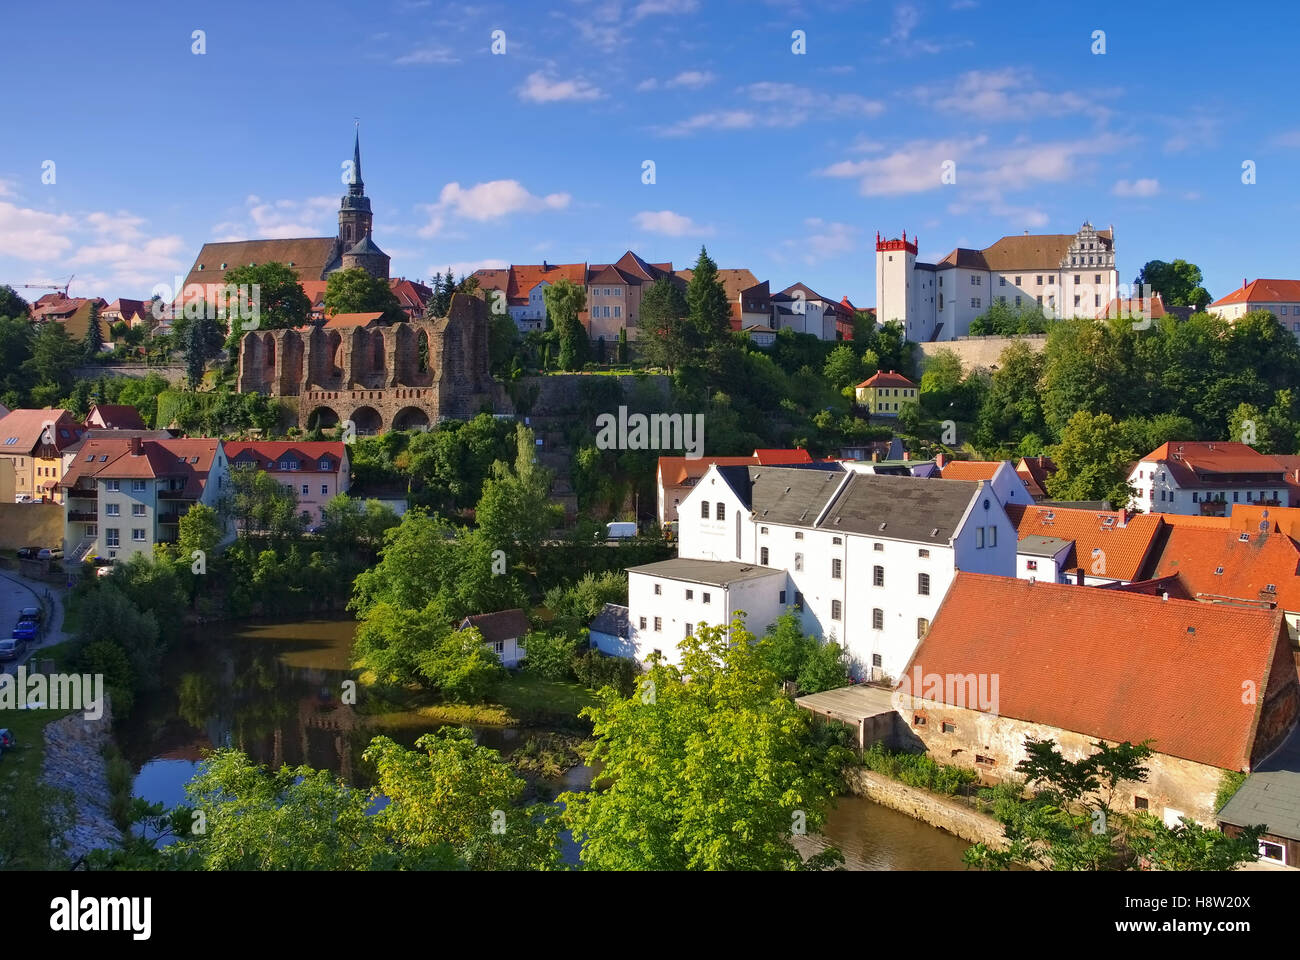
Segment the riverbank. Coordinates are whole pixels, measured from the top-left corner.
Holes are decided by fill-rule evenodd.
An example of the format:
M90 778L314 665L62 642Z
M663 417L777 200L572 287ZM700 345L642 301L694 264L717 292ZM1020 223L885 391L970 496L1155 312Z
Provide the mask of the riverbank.
M855 767L845 772L850 792L972 843L983 843L996 850L1005 850L1007 845L1002 825L992 817L973 809L959 799L940 795L927 790L907 785L865 768Z
M119 846L123 836L111 813L112 801L105 750L112 738L111 706L106 694L103 715L93 720L76 711L46 725L44 731L44 759L41 782L67 794L71 800L71 822L63 837L66 854L72 865L95 849Z

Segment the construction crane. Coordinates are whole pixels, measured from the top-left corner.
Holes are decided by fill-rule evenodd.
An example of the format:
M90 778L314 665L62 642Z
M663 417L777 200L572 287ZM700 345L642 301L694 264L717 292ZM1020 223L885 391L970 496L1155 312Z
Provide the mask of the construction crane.
M65 299L68 297L68 290L75 275L70 275L62 285L52 284L20 284L16 286L21 289L43 289L61 291Z

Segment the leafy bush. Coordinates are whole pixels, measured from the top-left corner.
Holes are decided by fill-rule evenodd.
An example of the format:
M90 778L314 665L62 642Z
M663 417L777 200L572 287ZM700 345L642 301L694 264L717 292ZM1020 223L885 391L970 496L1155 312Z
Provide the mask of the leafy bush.
M959 792L964 785L978 781L978 774L972 770L938 763L926 754L891 751L879 743L875 743L863 755L863 763L869 769L908 785L951 796Z
M530 631L525 638L525 657L522 662L523 669L547 680L558 681L568 681L572 675L572 663L580 640L558 631Z
M635 689L636 678L639 672L636 662L627 658L609 656L596 649L590 649L574 657L572 664L572 670L578 681L591 689L598 689L608 686L615 688L623 697L630 697Z

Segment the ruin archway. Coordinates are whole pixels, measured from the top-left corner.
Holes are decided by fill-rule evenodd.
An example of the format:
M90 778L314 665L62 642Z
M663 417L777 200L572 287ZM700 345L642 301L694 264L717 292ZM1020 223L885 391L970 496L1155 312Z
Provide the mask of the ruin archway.
M413 406L403 407L394 417L391 429L396 430L427 430L430 425L429 415L423 409Z
M337 426L341 419L339 415L333 408L326 406L319 406L312 410L307 421L307 430L312 431L316 429L331 429Z
M376 409L370 406L363 406L356 409L352 414L351 418L357 435L374 435L379 433L383 427L382 417Z

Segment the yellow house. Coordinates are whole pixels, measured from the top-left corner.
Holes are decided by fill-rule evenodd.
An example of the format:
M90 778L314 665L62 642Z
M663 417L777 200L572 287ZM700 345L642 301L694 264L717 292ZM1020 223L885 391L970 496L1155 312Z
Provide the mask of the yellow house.
M62 498L59 483L63 473L62 450L81 438L85 428L65 409L17 409L0 419L0 457L10 462L13 474L13 498L18 499L36 499L42 497L57 501Z
M918 392L917 385L905 377L893 371L885 372L881 371L856 386L855 391L857 402L867 408L870 415L897 417L903 403L916 400Z

